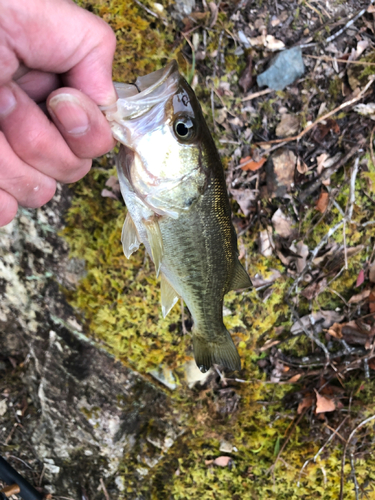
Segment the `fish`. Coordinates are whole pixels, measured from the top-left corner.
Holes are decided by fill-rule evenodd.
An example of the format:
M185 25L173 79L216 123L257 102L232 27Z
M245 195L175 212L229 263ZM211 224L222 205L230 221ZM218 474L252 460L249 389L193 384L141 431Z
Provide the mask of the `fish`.
M143 243L155 266L156 272L161 278L161 295L162 313L164 318L180 298L184 300L193 318L192 338L195 361L201 372L207 372L214 363L232 371L241 370L241 360L233 341L223 322L223 302L225 294L232 290L244 289L251 286L250 278L238 258L237 236L231 218L231 212L221 160L203 115L201 107L192 89L180 73L176 61L171 61L167 66L147 75L138 77L134 84L115 84L118 97L116 104L103 109L114 137L121 143L116 163L121 191L127 210L121 238L125 256L129 258Z

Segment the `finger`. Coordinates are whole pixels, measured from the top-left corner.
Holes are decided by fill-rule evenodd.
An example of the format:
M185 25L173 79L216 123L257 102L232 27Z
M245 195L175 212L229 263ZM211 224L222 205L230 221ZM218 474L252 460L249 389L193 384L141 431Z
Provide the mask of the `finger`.
M16 215L18 208L18 204L15 198L8 193L0 189L0 228L8 224L13 220Z
M20 205L31 208L39 207L48 202L54 195L56 188L56 181L23 162L20 158L18 158L8 143L4 135L0 131L0 190L6 192L16 200Z
M115 143L108 122L96 104L89 98L77 90L69 88L61 88L51 94L47 101L47 107L53 120L68 144L71 150L80 158L93 158L104 154L114 147Z
M36 70L29 70L20 77L14 80L25 93L33 100L38 103L45 101L51 92L60 87L60 82L59 78L56 74L38 71Z
M0 22L0 29L6 33L3 50L4 55L0 55L1 68L6 67L1 61L6 60L14 73L16 69L12 49L16 46L18 59L22 61L27 67L37 69L46 72L64 74L66 84L70 87L78 88L92 99L96 104L107 105L116 101L116 94L111 80L112 64L116 43L115 36L111 28L100 18L77 6L72 2L64 0L51 2L50 0L29 0L22 4L22 10L13 0L2 0ZM0 86L9 80L9 71L0 74Z
M19 158L25 163L33 167L48 176L65 183L75 182L84 176L89 170L91 166L91 160L78 158L72 151L56 127L39 108L39 107L13 82L0 88L0 128L3 132L9 144ZM7 104L9 110L5 109Z

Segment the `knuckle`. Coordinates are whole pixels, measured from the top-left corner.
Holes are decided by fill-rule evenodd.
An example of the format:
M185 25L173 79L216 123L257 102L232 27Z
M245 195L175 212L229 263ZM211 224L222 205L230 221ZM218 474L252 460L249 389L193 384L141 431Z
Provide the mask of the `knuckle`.
M73 168L71 167L68 172L68 170L65 172L64 179L62 179L62 182L67 183L72 183L76 182L84 177L89 171L91 167L92 161L89 159L81 159Z

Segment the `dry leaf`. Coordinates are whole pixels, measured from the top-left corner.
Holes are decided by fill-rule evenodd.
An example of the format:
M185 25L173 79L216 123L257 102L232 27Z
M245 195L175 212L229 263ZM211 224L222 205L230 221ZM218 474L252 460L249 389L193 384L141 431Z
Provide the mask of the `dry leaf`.
M329 335L330 335L335 338L339 339L343 338L342 329L343 325L342 325L338 323L334 323L328 330Z
M6 415L5 414L7 410L7 404L6 399L2 399L4 400L0 401L0 416Z
M371 283L375 283L375 261L370 265L369 272L369 279Z
M297 410L297 414L301 414L305 408L306 409L307 409L311 407L314 401L312 396L308 395L303 398L303 399L299 404Z
M316 395L316 407L315 412L316 414L334 411L336 408L335 402L331 399L325 398L327 397L321 396L314 388Z
M266 157L263 157L257 162L251 159L251 157L245 157L240 160L241 169L244 171L254 171L258 170L263 166L266 161Z
M374 313L375 311L375 293L373 292L371 292L369 296L369 308L371 313Z
M335 311L329 311L319 310L321 311L314 312L301 318L292 325L290 332L294 335L300 333L304 330L300 324L301 321L304 327L308 328L319 323L319 327L322 329L327 329L336 322L338 323L343 320L344 316L339 314Z
M250 88L254 85L254 79L252 75L252 56L250 53L247 58L247 61L246 66L239 80L239 85L245 94L246 93L247 93Z
M272 219L271 218L276 233L282 237L287 238L292 235L293 230L292 226L294 223L292 219L284 214L280 208L273 214Z
M230 458L232 457L224 456L220 456L213 461L214 465L221 466L219 467L224 467L228 466L232 459Z
M272 255L274 246L272 239L272 229L270 226L269 228L260 232L259 237L259 249L261 254L265 257L269 257Z
M329 155L327 153L323 153L317 157L317 173L320 174L323 170L325 165L325 161L329 158Z
M287 137L292 136L298 133L300 123L297 116L286 113L282 115L280 123L276 126L276 137Z
M304 174L308 171L308 167L307 166L299 156L297 159L297 164L296 166L297 170L300 174Z
M327 210L329 198L329 194L324 191L323 190L320 194L318 201L316 203L315 207L317 210L323 214Z
M117 195L112 191L108 190L104 188L101 193L102 198L103 197L107 197L112 198L117 200L119 199Z
M307 286L301 293L301 295L305 297L307 300L311 300L315 299L318 295L324 291L327 286L327 280L328 279L324 278L322 280L318 281L316 281Z
M283 196L294 187L294 176L297 159L293 151L283 148L273 153L266 165L267 185L268 192L271 197L281 197Z
M365 278L364 270L363 269L359 272L356 283L356 287L357 287L361 286L364 282Z
M296 382L301 378L302 374L297 374L295 375L286 381L286 383L294 383Z
M352 296L348 302L350 304L355 304L360 302L369 296L371 292L369 289L365 289L367 290L364 290L360 293Z
M300 257L296 259L296 264L297 272L300 273L303 271L306 265L308 254L309 256L309 250L307 246L303 241L299 241L296 245L296 252L299 256Z
M251 207L256 199L256 197L253 190L249 189L230 189L230 192L235 200L237 202L245 216L249 215Z

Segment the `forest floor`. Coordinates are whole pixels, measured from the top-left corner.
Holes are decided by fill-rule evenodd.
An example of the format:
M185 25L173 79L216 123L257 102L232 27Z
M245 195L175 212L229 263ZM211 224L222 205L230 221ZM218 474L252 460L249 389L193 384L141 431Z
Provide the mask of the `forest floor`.
M132 491L144 499L301 499L314 497L324 499L375 499L375 165L374 146L375 116L375 5L370 1L298 0L215 2L160 1L82 0L78 3L106 19L116 32L118 42L113 79L129 82L177 58L182 72L196 92L224 164L242 260L255 288L244 292L231 292L225 297L224 318L241 355L243 368L239 374L227 374L217 367L192 387L186 374L192 358L190 317L185 308L176 306L166 319L160 319L159 290L153 267L141 251L126 261L119 240L126 210L120 198L112 153L98 160L88 177L76 186L63 233L73 257L84 259L87 274L67 297L86 327L85 332L128 366L158 384L156 378L169 378L169 389L162 385L186 429L140 487L124 455L123 475L129 497ZM305 73L281 91L257 86L257 77L269 66L278 51L301 46ZM0 394L16 393L14 418L24 417L27 407L21 387L15 388L15 370L23 370L16 358L0 358Z

